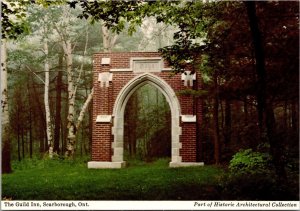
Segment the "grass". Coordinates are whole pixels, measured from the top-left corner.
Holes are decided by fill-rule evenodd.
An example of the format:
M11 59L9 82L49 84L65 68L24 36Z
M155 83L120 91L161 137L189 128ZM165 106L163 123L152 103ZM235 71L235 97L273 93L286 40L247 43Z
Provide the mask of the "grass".
M2 197L14 200L299 200L299 174L289 174L290 178L287 182L278 184L272 175L232 175L221 168L216 166L189 167L183 168L168 168L168 160L164 159L159 160L152 163L146 163L139 161L131 161L128 167L121 169L88 169L86 162L90 159L73 161L54 159L56 160L43 160L33 159L13 163L14 172L11 174L6 174L2 175Z
M54 160L36 160L32 161L25 161L13 165L14 171L12 174L2 175L2 198L11 198L14 200L200 200L208 200L219 199L220 195L217 190L218 179L223 171L215 166L194 167L180 168L168 168L168 160L159 160L153 163L134 163L126 168L120 169L88 169L85 162L78 162Z

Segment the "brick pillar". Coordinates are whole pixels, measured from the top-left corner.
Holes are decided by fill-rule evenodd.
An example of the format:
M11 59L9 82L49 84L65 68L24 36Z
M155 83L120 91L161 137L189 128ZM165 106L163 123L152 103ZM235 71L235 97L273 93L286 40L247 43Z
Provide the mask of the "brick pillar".
M101 161L110 162L112 154L111 149L112 138L111 131L112 124L110 120L106 120L111 118L111 97L112 93L111 82L108 82L110 87L107 87L105 83L101 83L98 81L99 75L106 72L109 73L110 65L108 64L101 64L102 58L109 58L104 55L101 57L97 56L94 61L94 66L96 70L94 76L94 87L95 91L93 105L93 120L94 122L92 144L92 161Z
M193 96L181 96L180 98L181 106L181 110L182 114L181 119L182 134L180 139L182 144L182 148L180 150L180 154L182 158L182 162L196 162L197 158L197 150L196 152L197 144L197 133L196 128L198 119L195 115L195 100ZM195 81L193 87L189 86L184 86L182 81L181 84L181 90L189 89L193 89L195 86Z
M92 148L93 148L92 159L95 161L111 161L112 151L111 153L111 148L112 138L111 131L112 123L110 122L102 122L104 121L99 122L99 116L106 115L111 115L110 110L110 104L109 99L111 91L109 87L99 87L99 94L100 95L96 96L100 98L100 103L99 112L96 118L95 127L95 132L93 133Z

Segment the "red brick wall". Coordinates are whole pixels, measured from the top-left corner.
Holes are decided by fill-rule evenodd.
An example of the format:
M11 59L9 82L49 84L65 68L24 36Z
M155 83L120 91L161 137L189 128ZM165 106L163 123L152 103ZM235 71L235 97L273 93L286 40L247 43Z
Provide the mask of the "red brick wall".
M180 154L182 157L182 161L185 162L196 162L196 124L194 123L182 123L181 125L182 129L182 133L181 137L182 147L180 150Z
M134 77L142 73L124 72L113 72L113 80L108 88L104 87L100 88L100 85L98 81L98 74L101 72L107 72L111 69L130 68L130 57L160 57L160 54L156 52L121 52L117 53L99 53L94 55L94 81L93 83L95 92L93 99L93 123L92 156L92 161L111 161L112 150L111 149L111 144L113 140L113 136L111 134L112 123L96 123L96 119L97 115L111 115L113 111L114 103L121 89ZM180 96L178 98L180 103L182 115L197 115L197 120L200 120L200 123L181 123L182 133L180 140L182 143L182 149L179 151L183 162L195 162L197 155L197 142L196 127L201 123L202 113L197 107L200 103L195 100L192 97ZM168 83L173 89L175 93L180 90L186 89L181 80L181 76L180 74L170 77L170 72L166 71L154 73L152 73L160 77ZM101 58L111 58L110 65L101 65ZM199 86L201 86L200 80L201 76L197 74L197 83L194 84L194 88Z

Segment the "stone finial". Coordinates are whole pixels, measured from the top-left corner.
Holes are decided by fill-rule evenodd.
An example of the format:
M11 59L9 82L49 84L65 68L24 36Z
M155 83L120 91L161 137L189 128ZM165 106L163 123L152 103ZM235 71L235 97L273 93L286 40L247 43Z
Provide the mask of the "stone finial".
M100 83L100 87L104 87L104 84L105 82L105 86L108 87L109 87L109 82L112 81L113 75L112 73L108 72L101 72L103 73L99 73L98 80Z
M185 81L184 82L184 86L188 86L188 82L189 82L189 86L193 87L191 86L193 86L193 81L196 80L196 73L191 73L191 71L183 71L185 72L181 74L181 80Z

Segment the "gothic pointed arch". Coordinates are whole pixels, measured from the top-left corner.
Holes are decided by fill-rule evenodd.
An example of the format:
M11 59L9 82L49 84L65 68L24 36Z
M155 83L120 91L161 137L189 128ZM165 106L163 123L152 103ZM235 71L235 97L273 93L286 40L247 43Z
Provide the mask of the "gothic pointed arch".
M112 144L113 153L112 158L112 162L123 162L123 154L124 150L123 146L124 125L124 114L126 105L131 95L138 89L146 84L149 84L157 88L165 97L170 107L171 113L171 142L171 162L181 162L181 158L179 154L179 151L181 147L180 138L181 133L180 120L180 104L177 98L176 94L169 84L165 82L162 78L150 73L144 73L135 77L127 83L119 93L114 104L113 111L113 126L112 133L114 137L114 140Z

